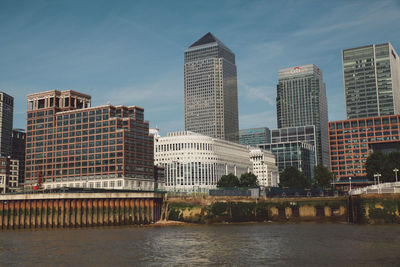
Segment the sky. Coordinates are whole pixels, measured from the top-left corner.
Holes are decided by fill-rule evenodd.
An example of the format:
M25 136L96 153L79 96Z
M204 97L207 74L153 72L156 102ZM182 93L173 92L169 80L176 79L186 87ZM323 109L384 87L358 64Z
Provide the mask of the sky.
M142 106L145 110L145 119L150 122L150 127L158 127L162 136L169 132L184 130L184 91L183 76L184 52L189 46L208 32L212 33L235 53L238 76L239 129L258 127L276 128L276 87L279 69L308 64L316 64L322 71L327 90L329 121L345 119L345 110L341 55L343 49L372 44L390 42L400 54L400 0L324 1L301 0L285 1L205 1L112 1L54 0L46 1L0 0L0 90L14 96L14 128L26 128L26 98L28 94L50 90L74 90L92 95L92 106L107 104Z

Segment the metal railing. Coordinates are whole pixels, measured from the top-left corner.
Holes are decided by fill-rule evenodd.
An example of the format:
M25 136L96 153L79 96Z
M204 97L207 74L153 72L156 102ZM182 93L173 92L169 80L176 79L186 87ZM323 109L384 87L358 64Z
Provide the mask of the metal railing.
M392 182L390 183L382 183L361 188L353 189L349 191L349 195L353 195L370 194L392 193L400 193L400 182Z

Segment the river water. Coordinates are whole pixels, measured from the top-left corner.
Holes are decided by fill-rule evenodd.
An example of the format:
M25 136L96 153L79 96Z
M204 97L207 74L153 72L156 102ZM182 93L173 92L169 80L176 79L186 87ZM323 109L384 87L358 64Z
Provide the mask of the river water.
M178 266L322 266L400 266L400 225L377 226L365 225L335 224L290 224L256 223L254 224L205 225L192 226L142 227L129 226L80 229L32 230L4 231L0 232L0 266Z

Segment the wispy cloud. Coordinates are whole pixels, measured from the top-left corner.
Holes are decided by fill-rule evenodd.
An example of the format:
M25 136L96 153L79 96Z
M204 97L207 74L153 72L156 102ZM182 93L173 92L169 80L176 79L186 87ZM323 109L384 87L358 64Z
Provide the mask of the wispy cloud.
M242 115L239 117L239 121L240 129L263 127L275 128L276 126L276 115L275 111L270 110L268 111L262 112Z
M248 100L253 101L257 101L261 100L267 103L268 105L273 106L275 105L275 100L276 98L274 89L270 87L253 87L241 82L239 85L240 87L244 88L244 95Z

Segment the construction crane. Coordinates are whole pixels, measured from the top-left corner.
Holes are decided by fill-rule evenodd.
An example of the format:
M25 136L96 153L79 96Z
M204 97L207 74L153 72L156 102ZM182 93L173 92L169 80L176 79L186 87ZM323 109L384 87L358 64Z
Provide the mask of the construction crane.
M41 190L42 188L42 181L43 183L42 176L42 172L40 171L39 170L37 174L38 174L37 184L34 187L33 185L33 190Z

